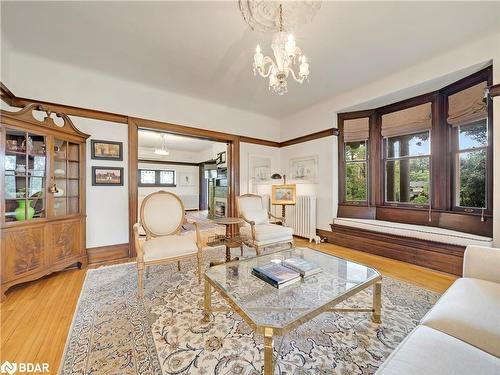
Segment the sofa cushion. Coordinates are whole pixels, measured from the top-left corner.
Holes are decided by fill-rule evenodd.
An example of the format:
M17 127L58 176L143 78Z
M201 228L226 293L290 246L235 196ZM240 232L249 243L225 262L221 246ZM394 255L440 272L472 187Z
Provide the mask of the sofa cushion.
M266 242L274 240L279 240L283 238L292 238L293 234L293 228L272 224L259 224L255 226L255 240L261 242ZM251 226L245 226L240 229L240 233L250 238L252 238Z
M500 371L500 359L480 350L475 347L446 334L425 326L418 326L391 354L378 370L375 375L442 375L446 374L463 375L479 374L484 375L498 375Z
M190 236L173 235L171 236L165 236L153 238L144 242L142 246L144 253L144 262L153 261L166 258L183 256L197 253L198 249L195 240Z
M334 224L363 229L377 232L390 234L405 237L413 238L461 246L475 245L479 246L492 247L492 238L475 235L456 231L442 228L393 222L378 220L346 218L335 218Z
M500 284L488 281L470 278L461 278L456 281L446 292L432 309L422 318L421 324L438 330L466 342L500 358Z

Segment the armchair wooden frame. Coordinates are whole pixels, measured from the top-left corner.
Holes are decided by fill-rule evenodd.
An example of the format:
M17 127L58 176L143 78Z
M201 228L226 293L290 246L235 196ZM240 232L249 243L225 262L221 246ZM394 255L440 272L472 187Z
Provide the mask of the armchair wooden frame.
M244 243L248 246L254 248L258 257L260 254L260 250L273 244L268 244L261 246L257 245L255 226L256 225L255 221L250 220L245 217L241 212L237 202L237 207L238 217L244 220L244 222L250 225L251 229L251 237L253 238L247 239L249 238L244 239ZM269 211L267 211L268 219L273 218L281 222L284 227L286 224L286 217L277 216L273 214ZM262 199L261 195L247 193L240 196L237 201L241 198L248 197L256 197ZM289 243L292 249L294 245L293 236L292 239ZM239 227L243 226L244 224L240 224Z
M143 296L143 274L146 269L146 276L148 276L148 267L153 265L168 264L177 262L179 272L181 269L180 261L192 259L196 256L197 260L197 270L198 282L201 284L203 259L202 254L202 245L199 227L197 221L190 221L183 215L176 229L166 234L155 233L148 225L144 213L145 206L148 200L157 195L165 194L174 197L178 202L184 214L185 209L183 204L179 197L173 193L164 191L159 191L148 195L142 202L140 210L140 222L134 224L133 229L135 246L137 250L137 258L136 256L138 275L138 294L141 299ZM166 256L165 258L148 261L144 261L144 253L143 244L140 238L139 229L141 226L146 233L145 242L154 238L166 236L179 235L182 227L186 223L190 223L195 226L196 236L196 244L198 251L194 254L189 254L180 256L170 257Z

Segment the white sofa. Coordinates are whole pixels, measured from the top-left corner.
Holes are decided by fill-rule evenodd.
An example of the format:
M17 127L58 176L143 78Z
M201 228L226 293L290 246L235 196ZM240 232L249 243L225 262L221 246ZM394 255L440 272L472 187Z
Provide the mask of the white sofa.
M467 246L464 257L463 278L458 279L443 295L417 326L391 354L378 370L376 375L500 375L500 249L475 246Z

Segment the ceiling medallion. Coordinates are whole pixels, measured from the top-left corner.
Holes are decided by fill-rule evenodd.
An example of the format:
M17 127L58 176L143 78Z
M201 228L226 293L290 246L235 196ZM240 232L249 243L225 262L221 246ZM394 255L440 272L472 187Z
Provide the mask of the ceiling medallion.
M260 45L257 45L253 65L254 74L269 79L269 89L279 95L284 95L287 91L287 78L291 75L295 81L302 84L309 76L309 65L301 50L296 44L293 34L286 33L302 24L309 23L321 6L320 1L292 1L281 3L270 1L239 0L239 6L244 19L253 31L270 32L275 32L271 46L274 55L274 59L268 56L264 56L261 51Z

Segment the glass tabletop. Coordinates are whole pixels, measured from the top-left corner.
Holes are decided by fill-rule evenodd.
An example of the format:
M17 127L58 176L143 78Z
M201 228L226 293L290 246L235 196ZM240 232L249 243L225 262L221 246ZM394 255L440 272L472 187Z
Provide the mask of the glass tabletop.
M374 269L309 248L298 247L271 254L228 263L212 267L206 271L205 276L214 286L228 298L256 325L262 327L271 327L281 329L322 308L341 301L349 296L350 292L362 289L374 283L381 278L380 274ZM287 259L292 257L298 257L317 264L322 268L322 272L309 276L294 284L278 289L251 274L253 268L273 261Z

